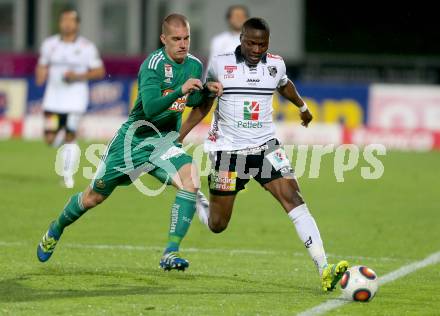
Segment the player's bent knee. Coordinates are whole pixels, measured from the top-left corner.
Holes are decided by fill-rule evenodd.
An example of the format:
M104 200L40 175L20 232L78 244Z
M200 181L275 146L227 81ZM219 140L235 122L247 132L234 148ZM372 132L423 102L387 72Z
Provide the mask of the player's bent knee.
M289 211L298 206L305 203L302 197L299 193L300 192L296 191L286 190L287 191L282 191L277 197L277 198L281 204L282 204L286 211Z
M47 145L52 145L54 142L55 138L55 134L50 133L46 133L44 136L44 140Z
M184 182L183 186L183 190L190 192L194 192L193 193L197 192L198 188L197 188L191 183L185 184Z
M75 141L76 135L75 133L70 132L66 132L65 138L65 142L67 143Z
M192 164L188 163L181 167L176 175L173 179L173 183L177 184L175 186L186 191L195 193L198 189L200 186L199 184L200 182L198 178L197 168Z
M94 207L102 203L102 202L108 197L97 192L90 190L89 190L85 192L83 196L83 204L85 208L89 209Z
M291 200L290 202L296 207L305 203L305 202L302 197L299 193L300 192L296 191L291 198Z
M217 234L222 232L227 228L228 224L228 222L222 219L210 218L209 221L209 227L212 232Z
M190 192L197 192L198 188L195 184L195 182L193 178L189 173L181 178L182 188L184 190Z

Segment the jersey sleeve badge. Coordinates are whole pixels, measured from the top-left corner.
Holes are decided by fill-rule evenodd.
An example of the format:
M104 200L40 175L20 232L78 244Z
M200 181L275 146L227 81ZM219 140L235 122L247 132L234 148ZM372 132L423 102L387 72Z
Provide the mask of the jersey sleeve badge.
M269 66L267 67L269 72L270 76L275 77L276 77L278 71L276 66Z

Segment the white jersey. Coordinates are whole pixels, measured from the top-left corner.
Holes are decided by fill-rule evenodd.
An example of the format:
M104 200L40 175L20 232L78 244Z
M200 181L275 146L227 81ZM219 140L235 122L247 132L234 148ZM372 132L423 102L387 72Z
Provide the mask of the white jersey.
M225 31L217 35L213 38L211 42L210 53L210 60L215 56L225 53L229 52L233 52L238 45L240 45L240 32Z
M46 39L42 44L38 64L48 66L49 70L48 78L45 92L43 100L43 110L58 113L84 113L88 104L89 94L88 83L84 81L69 83L63 80L65 72L72 71L81 75L91 69L102 67L102 61L99 56L97 49L93 43L85 38L80 36L73 42L66 42L62 41L60 35L55 35Z
M211 43L209 56L207 69L209 69L213 57L224 53L233 52L238 45L240 45L240 32L226 31L217 35L212 39ZM203 77L206 78L206 72Z
M282 58L278 55L266 54L262 60L255 66L248 66L240 52L240 46L233 52L214 56L208 74L208 80L221 82L224 88L223 94L218 100L218 104L214 114L209 135L205 142L205 151L238 150L260 146L269 140L275 138L275 129L272 116L273 110L272 101L274 91L279 87L286 85L288 81L285 64Z

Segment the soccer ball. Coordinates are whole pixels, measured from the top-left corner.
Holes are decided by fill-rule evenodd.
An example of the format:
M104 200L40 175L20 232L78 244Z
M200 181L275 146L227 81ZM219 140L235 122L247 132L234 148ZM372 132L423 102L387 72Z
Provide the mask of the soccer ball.
M343 276L340 282L341 288L345 299L350 300L364 302L371 301L374 297L378 289L378 278L375 272L371 269L365 266L353 266L346 271Z

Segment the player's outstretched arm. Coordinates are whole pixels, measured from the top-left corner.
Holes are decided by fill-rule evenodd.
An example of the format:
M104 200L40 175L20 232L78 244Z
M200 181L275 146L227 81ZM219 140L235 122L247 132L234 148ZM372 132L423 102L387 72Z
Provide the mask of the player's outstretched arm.
M183 140L196 125L209 113L211 108L213 104L214 99L212 98L206 98L202 103L200 106L192 108L192 109L188 117L182 125L180 130L180 134L178 140L180 142L184 141Z
M300 115L302 122L301 124L306 127L307 127L310 122L312 121L313 117L309 110L308 109L306 104L299 94L295 86L291 80L288 80L287 84L278 88L278 92L284 97L290 101L297 106L300 110Z

